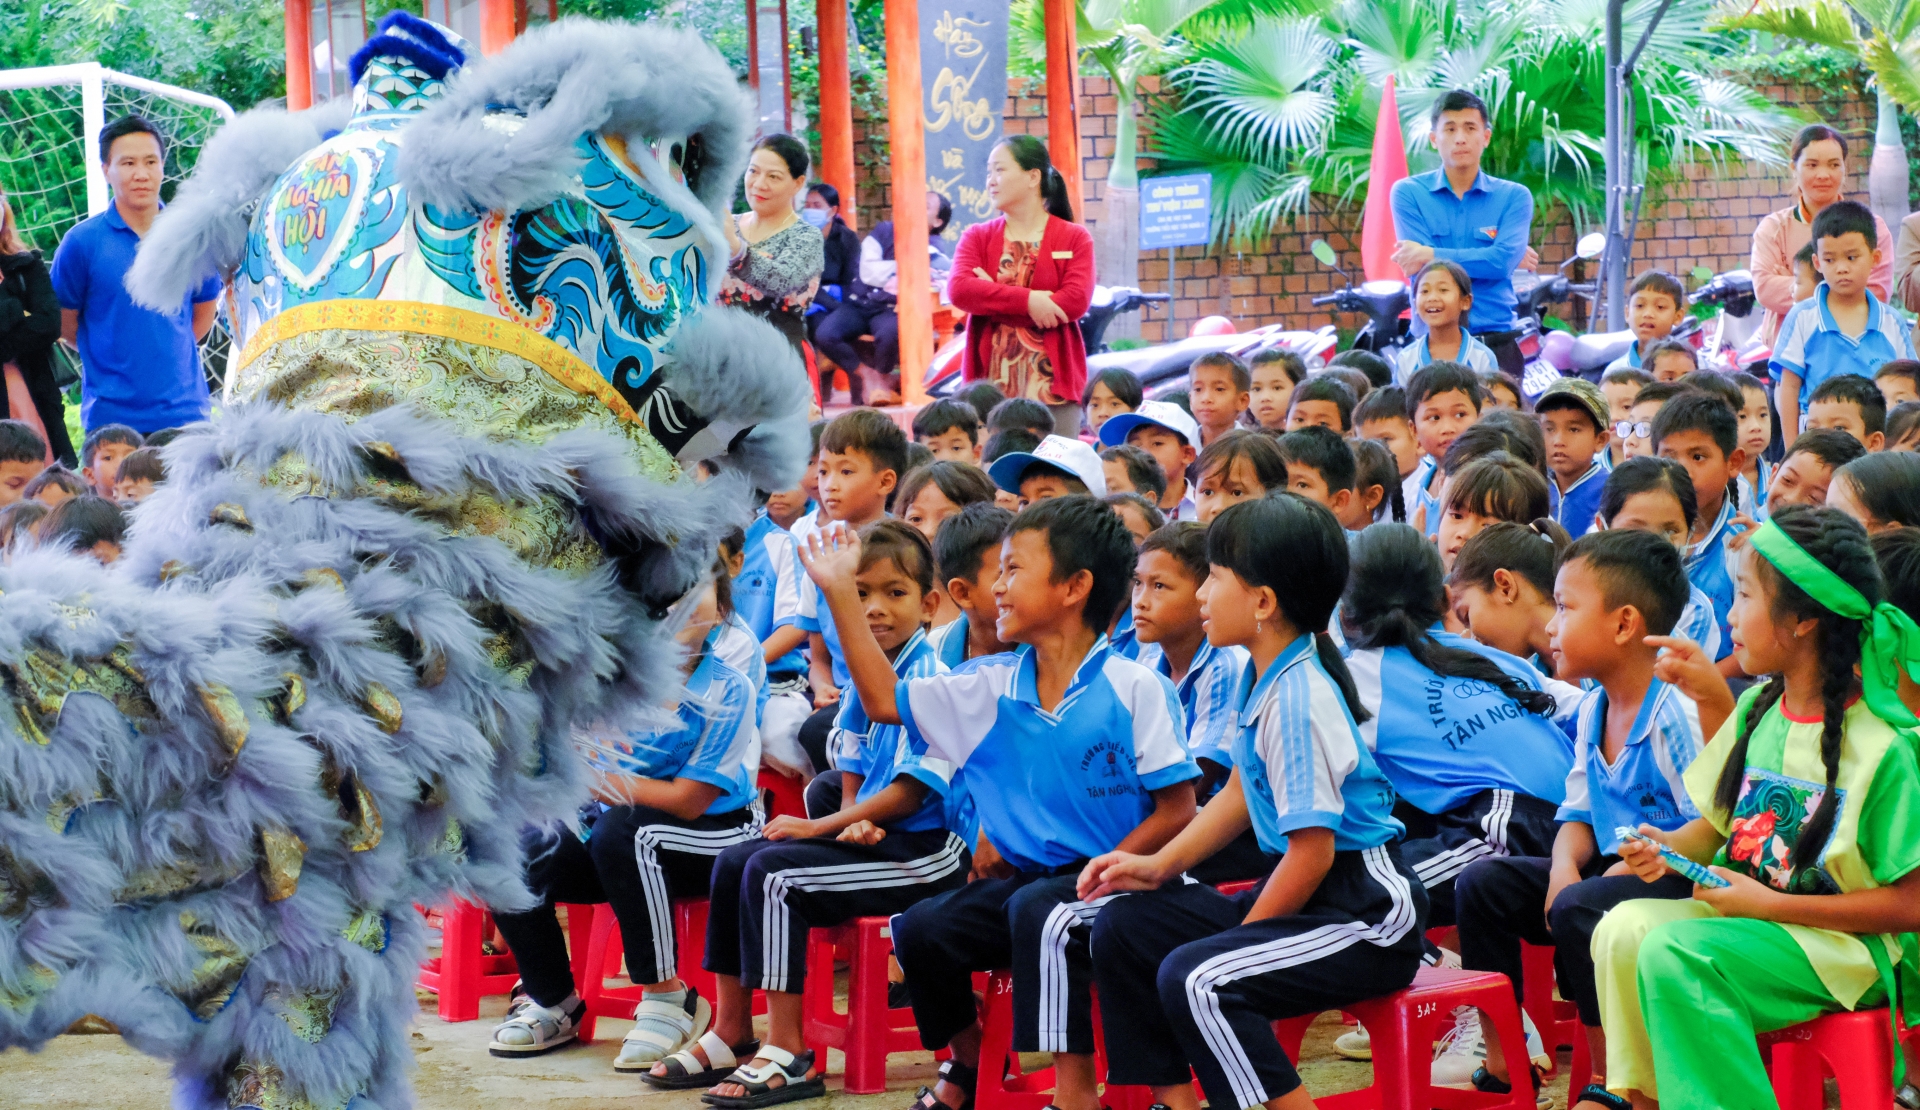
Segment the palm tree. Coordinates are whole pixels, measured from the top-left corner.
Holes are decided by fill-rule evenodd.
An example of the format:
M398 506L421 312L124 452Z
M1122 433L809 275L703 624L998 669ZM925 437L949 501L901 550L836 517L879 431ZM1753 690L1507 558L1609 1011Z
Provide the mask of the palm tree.
M1489 104L1494 140L1486 158L1489 172L1528 185L1539 208L1563 205L1581 226L1590 223L1601 207L1600 166L1604 129L1603 4L1592 0L1341 0L1316 11L1252 13L1241 26L1206 34L1190 20L1188 58L1168 75L1178 108L1157 113L1151 152L1169 169L1212 172L1216 235L1239 242L1257 240L1320 200L1356 201L1367 184L1372 134L1384 77L1394 75L1411 170L1418 172L1436 164L1427 142L1427 114L1434 98L1449 88L1471 87ZM1780 138L1796 120L1743 86L1696 72L1688 65L1722 46L1705 28L1712 0L1675 0L1639 62L1633 97L1635 164L1657 183L1691 162L1737 157L1778 163ZM1628 5L1628 41L1632 42L1656 0L1636 0Z
M1920 110L1920 3L1906 0L1751 0L1723 5L1718 26L1771 33L1835 49L1857 60L1872 73L1877 101L1877 127L1868 177L1871 206L1894 228L1907 213L1909 171L1898 125L1898 109Z

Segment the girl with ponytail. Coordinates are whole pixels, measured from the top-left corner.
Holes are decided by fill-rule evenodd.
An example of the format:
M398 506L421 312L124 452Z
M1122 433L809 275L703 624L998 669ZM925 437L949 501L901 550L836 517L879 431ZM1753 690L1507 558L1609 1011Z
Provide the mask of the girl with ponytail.
M1883 581L1864 528L1838 510L1790 506L1753 531L1737 559L1730 623L1735 655L1746 672L1774 676L1742 697L1730 718L1685 774L1686 788L1702 816L1666 834L1643 825L1641 832L1710 869L1725 885L1696 887L1692 900L1626 902L1606 918L1592 941L1607 1039L1609 1089L1655 1097L1667 1108L1772 1104L1772 1091L1753 1037L1830 1012L1887 1006L1897 977L1920 971L1910 936L1902 948L1892 937L1920 926L1920 752L1908 731L1919 723L1898 697L1897 675L1920 670L1920 627L1884 597ZM1650 844L1629 843L1621 856L1642 879L1659 880L1670 870Z
M1207 528L1208 578L1199 595L1209 643L1244 647L1251 656L1237 692L1239 726L1228 781L1186 828L1152 856L1115 852L1093 859L1081 873L1077 894L1085 901L1122 891L1144 892L1107 902L1093 928L1093 963L1108 1052L1109 1083L1152 1086L1155 1101L1173 1110L1198 1110L1192 1076L1197 1075L1213 1107L1306 1103L1293 1063L1274 1037L1273 1020L1344 1006L1405 987L1421 964L1427 897L1397 847L1405 828L1392 816L1393 792L1361 739L1356 722L1370 719L1325 631L1350 564L1346 536L1330 509L1288 492L1227 507ZM1262 851L1281 858L1260 888L1233 897L1181 877L1251 825Z
M1346 661L1361 701L1371 715L1360 732L1400 799L1416 810L1402 853L1427 889L1431 905L1430 927L1455 924L1453 879L1476 859L1504 855L1550 856L1572 757L1572 740L1552 720L1556 698L1542 690L1539 675L1521 658L1444 631L1441 621L1448 604L1439 555L1414 527L1385 524L1368 528L1352 541L1352 565L1342 606L1351 653ZM1551 551L1551 543L1535 537L1532 542Z
M1054 412L1056 434L1071 438L1079 436L1081 413L1077 402L1086 387L1086 351L1077 322L1089 308L1094 285L1093 244L1087 229L1074 223L1072 206L1063 177L1051 164L1045 143L1031 135L1005 137L990 153L985 192L1001 217L971 225L961 234L947 291L952 304L969 315L961 370L966 381L989 380L1007 396L1039 400Z

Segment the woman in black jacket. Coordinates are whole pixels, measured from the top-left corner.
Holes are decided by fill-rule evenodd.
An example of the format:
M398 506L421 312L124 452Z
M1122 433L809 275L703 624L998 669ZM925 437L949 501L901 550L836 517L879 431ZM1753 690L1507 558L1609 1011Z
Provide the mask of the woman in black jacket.
M0 364L13 363L21 374L55 457L72 470L79 466L66 429L63 400L53 378L52 349L60 334L60 309L46 265L37 251L29 249L17 233L14 215L5 195L0 192Z

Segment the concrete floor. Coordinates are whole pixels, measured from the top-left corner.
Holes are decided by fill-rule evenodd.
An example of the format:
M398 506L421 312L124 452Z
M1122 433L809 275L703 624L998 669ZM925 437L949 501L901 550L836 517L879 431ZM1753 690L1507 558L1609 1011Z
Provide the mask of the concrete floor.
M532 1106L564 1110L703 1110L696 1092L659 1092L610 1068L627 1023L601 1020L598 1041L530 1060L511 1061L491 1057L486 1050L489 1032L506 1006L502 996L485 1000L480 1021L449 1025L436 1018L430 996L423 999L421 1018L412 1035L418 1069L416 1080L419 1110L523 1110ZM36 1056L17 1050L0 1053L0 1105L15 1110L168 1110L170 1082L165 1064L132 1050L116 1034L62 1036ZM864 1096L843 1095L838 1089L839 1053L831 1055L828 1099L810 1105L818 1110L905 1110L917 1086L930 1081L934 1066L930 1053L899 1054L891 1058L888 1093ZM1344 1030L1331 1014L1314 1026L1302 1051L1301 1074L1312 1092L1326 1094L1362 1088L1370 1081L1371 1066L1339 1059L1332 1051L1331 1039ZM1549 1084L1556 1106L1566 1107L1565 1053L1558 1077Z

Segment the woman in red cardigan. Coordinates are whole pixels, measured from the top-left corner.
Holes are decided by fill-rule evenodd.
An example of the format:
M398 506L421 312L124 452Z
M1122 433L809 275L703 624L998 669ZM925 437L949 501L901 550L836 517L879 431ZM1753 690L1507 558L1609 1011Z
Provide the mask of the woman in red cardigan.
M1051 166L1044 142L1022 134L1004 139L989 155L986 192L1003 217L968 227L960 238L948 290L952 305L968 315L963 379L992 381L1007 397L1025 397L1045 403L1054 413L1056 435L1078 436L1082 417L1077 401L1086 385L1086 353L1077 321L1087 312L1094 287L1093 244L1086 229L1074 223L1062 176Z

